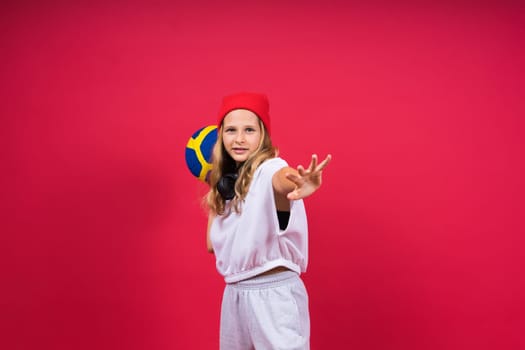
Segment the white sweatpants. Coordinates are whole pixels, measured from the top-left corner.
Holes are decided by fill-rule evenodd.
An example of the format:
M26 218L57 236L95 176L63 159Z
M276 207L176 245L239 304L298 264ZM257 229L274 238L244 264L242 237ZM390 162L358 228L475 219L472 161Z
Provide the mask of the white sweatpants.
M297 273L290 271L286 271L258 277L226 285L222 301L220 335L220 350L309 350L310 324L308 305L308 297L304 284Z

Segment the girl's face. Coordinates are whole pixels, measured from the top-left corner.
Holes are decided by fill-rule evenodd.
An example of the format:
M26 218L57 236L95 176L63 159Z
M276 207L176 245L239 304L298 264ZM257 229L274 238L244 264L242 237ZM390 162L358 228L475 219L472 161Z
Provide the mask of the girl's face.
M242 109L237 109L228 113L223 120L223 125L222 140L224 147L227 152L237 164L244 162L259 148L262 136L262 131L260 126L259 119L256 114L248 110Z

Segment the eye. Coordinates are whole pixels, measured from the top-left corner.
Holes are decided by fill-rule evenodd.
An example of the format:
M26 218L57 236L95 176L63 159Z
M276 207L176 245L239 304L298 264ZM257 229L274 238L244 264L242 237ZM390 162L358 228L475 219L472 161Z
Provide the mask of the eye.
M227 127L225 130L226 133L230 133L235 131L235 128L231 127Z
M255 128L249 127L245 129L247 130L245 131L252 133L250 132L255 132L256 131Z

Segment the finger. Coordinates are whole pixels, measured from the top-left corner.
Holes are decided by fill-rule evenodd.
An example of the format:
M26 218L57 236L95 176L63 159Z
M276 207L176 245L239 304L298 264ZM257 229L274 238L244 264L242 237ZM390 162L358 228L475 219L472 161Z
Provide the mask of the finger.
M292 200L296 200L298 198L298 194L294 191L291 192L287 194L287 199Z
M292 173L288 173L285 175L287 179L291 181L298 186L301 184L301 177L296 175Z
M322 170L328 165L332 158L330 154L318 165L319 166L315 169L318 171Z
M304 176L305 176L306 171L305 170L303 166L301 165L300 164L297 168L297 170L299 174L299 175Z
M310 172L315 171L316 168L318 163L318 158L316 154L313 154L312 157L311 163L309 169Z

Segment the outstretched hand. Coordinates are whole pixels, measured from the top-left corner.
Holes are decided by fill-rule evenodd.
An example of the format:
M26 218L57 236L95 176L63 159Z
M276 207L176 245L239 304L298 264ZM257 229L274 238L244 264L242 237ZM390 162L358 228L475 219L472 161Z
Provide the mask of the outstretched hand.
M331 160L331 155L328 155L319 165L317 155L313 154L309 168L305 169L300 164L297 168L297 174L291 173L286 174L286 178L294 183L296 187L293 191L287 194L287 198L290 200L298 200L307 197L315 192L322 184L322 172Z

